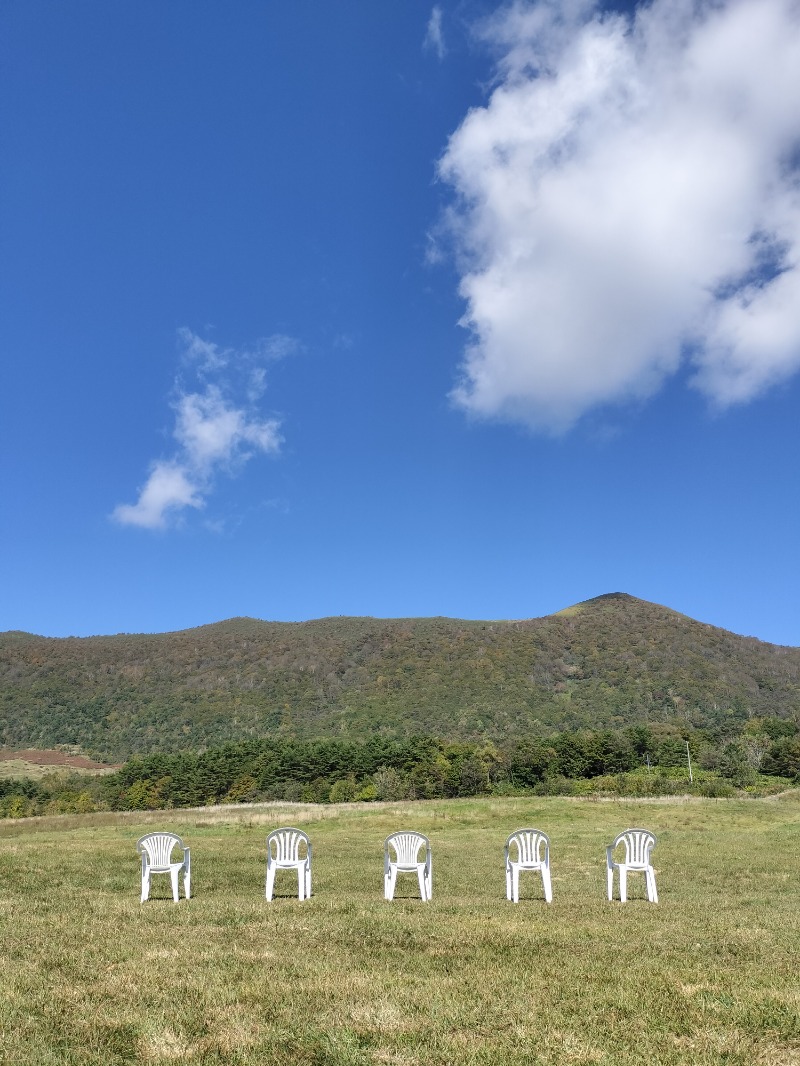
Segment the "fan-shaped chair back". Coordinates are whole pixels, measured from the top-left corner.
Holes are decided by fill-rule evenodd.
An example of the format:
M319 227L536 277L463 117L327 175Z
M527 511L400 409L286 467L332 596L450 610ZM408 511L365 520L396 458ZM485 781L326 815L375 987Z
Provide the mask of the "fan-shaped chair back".
M176 845L185 852L185 846L181 838L174 834L166 832L156 832L144 836L137 841L137 850L140 855L145 851L152 872L163 872L170 869L172 853Z
M267 838L267 847L275 863L280 866L294 866L299 862L304 861L308 853L309 843L309 837L303 832L293 828L281 828L269 834Z
M649 831L642 829L629 829L620 834L611 846L612 850L617 848L621 843L624 847L625 853L624 863L630 869L644 869L650 865L650 858L651 852L656 843L656 837Z
M415 870L420 861L419 852L423 847L427 851L430 847L428 838L421 834L414 832L398 832L389 836L385 842L385 848L394 852L394 861L400 870Z
M532 868L540 866L548 856L549 850L549 839L545 833L535 829L522 829L516 831L509 836L506 843L506 848L511 852L515 847L517 855L516 859L523 867Z

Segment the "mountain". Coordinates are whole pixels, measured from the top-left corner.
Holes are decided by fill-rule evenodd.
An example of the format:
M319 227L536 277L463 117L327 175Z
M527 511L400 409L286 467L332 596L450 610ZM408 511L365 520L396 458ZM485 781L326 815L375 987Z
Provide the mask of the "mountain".
M619 592L594 598L547 617L518 621L466 621L444 618L394 619L336 617L300 623L271 623L245 617L174 633L73 638L47 638L18 632L0 633L0 743L12 747L51 747L67 743L112 760L160 750L196 749L253 736L364 738L369 735L433 734L452 740L513 740L524 735L583 728L614 728L644 722L683 722L725 734L752 716L794 718L800 714L800 649L772 645L698 622L666 608Z

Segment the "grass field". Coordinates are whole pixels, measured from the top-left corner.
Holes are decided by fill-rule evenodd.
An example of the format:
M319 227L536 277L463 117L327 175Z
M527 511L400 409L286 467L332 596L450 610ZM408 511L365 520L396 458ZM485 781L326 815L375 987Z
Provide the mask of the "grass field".
M281 806L41 819L0 824L0 1029L0 1062L35 1064L209 1063L335 1066L445 1064L724 1064L739 1066L800 1065L800 792L775 800L597 801L560 799L491 799L345 807ZM659 906L645 903L642 877L631 877L632 900L626 906L605 901L604 845L621 829L641 824L655 831ZM155 824L179 832L192 847L194 899L173 905L166 877L154 878L154 898L140 906L135 840ZM263 899L264 839L269 828L294 822L306 830L315 844L314 898L300 905L288 874L271 905ZM525 878L519 906L505 902L502 848L507 833L523 825L537 826L551 835L555 903L543 904L540 881ZM397 828L415 828L431 837L435 891L432 904L419 903L414 878L400 879L394 903L382 899L382 840Z

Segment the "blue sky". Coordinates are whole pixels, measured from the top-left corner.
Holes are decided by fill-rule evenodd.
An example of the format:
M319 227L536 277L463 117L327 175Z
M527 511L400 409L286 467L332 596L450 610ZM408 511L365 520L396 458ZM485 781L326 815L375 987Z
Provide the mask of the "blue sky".
M800 395L800 205L798 201L800 30L790 0L730 0L713 8L680 0L634 9L598 9L588 0L503 6L482 2L196 3L12 2L0 9L2 310L2 584L0 626L55 636L175 630L243 614L277 621L343 615L521 618L543 615L604 592L625 591L713 624L778 643L800 645L797 444Z

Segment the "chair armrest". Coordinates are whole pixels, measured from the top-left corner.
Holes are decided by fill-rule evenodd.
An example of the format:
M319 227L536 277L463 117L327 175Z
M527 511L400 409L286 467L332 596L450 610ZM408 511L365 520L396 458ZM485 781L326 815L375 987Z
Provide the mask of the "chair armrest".
M307 853L306 862L310 867L312 860L312 846L309 840L307 847Z
M184 848L184 854L183 865L187 872L190 871L191 861L191 856L190 849L187 845Z
M613 846L607 846L606 850L607 860L607 866L610 867L614 865L613 860Z

